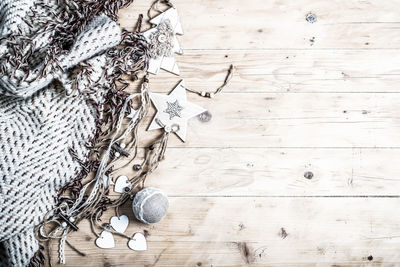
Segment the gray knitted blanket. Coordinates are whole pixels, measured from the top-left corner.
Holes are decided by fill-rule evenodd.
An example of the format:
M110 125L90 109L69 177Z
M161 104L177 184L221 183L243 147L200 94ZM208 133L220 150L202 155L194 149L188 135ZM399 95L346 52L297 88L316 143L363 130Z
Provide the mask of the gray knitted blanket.
M121 31L116 21L116 12L131 1L55 0L0 0L0 7L0 255L0 266L40 266L40 260L32 259L40 247L35 235L34 227L42 221L45 214L54 208L58 190L68 182L74 179L82 169L81 163L87 159L89 151L86 144L95 139L99 118L103 116L103 106L106 96L115 91L115 79L125 73L133 73L145 68L146 64L137 65L139 53L135 48L124 54L122 48L116 46L129 39L129 44L134 45L138 36ZM129 60L121 60L121 56L127 57Z

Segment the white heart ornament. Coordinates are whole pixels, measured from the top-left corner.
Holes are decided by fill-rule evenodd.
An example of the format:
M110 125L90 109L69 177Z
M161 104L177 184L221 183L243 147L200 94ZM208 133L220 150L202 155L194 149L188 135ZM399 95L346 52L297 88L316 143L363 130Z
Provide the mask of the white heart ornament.
M119 176L115 183L114 187L114 191L118 193L123 193L125 192L125 188L128 187L130 189L132 188L132 184L129 181L127 176Z
M96 240L95 242L98 247L104 249L113 248L115 247L115 243L114 238L111 232L106 230L104 230L101 234Z
M124 215L122 215L119 217L115 216L110 219L110 224L115 230L116 231L120 233L124 233L127 228L129 223L129 219L128 216Z
M133 250L136 251L146 251L147 249L147 242L145 236L141 233L135 233L133 237L128 243L128 247Z
M114 180L113 182L113 177L111 176L109 176L109 180L108 181L109 185L115 185Z

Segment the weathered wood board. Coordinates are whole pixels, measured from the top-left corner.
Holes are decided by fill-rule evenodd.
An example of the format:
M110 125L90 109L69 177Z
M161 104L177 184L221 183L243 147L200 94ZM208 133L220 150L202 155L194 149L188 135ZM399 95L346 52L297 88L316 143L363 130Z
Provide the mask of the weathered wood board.
M151 78L150 89L154 92L168 93L183 77L188 88L207 90L219 86L230 63L236 65L236 72L230 85L212 101L189 94L190 100L210 110L213 119L205 124L194 118L189 123L187 142L182 144L177 137L171 137L165 160L147 180L147 185L162 188L170 197L170 212L160 224L148 226L135 222L128 204L122 211L132 219L127 233L146 230L149 249L145 253L128 250L125 238L116 237L116 248L109 250L97 249L88 222L81 224L80 229L69 238L69 242L87 254L84 258L66 246L67 266L358 266L400 266L400 216L396 209L400 206L400 166L397 162L400 155L400 16L399 2L394 0L332 1L252 0L248 1L174 0L186 34L178 37L185 53L177 58L181 73L180 78L163 71ZM120 25L132 31L139 13L145 14L152 1L138 0L131 6L120 12ZM144 132L152 114L148 115L141 130L144 136L140 144L145 145L160 132ZM52 247L52 265L57 265L57 245L54 241ZM310 11L316 15L317 21L310 24L305 18ZM129 174L133 170L128 167L120 169L118 174ZM133 93L137 88L132 84L128 89ZM103 217L114 215L110 210Z

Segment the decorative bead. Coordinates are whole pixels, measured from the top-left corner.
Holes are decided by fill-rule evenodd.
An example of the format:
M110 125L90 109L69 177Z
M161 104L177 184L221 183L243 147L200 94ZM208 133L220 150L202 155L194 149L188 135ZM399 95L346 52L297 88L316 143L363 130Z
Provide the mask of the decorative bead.
M214 94L213 92L209 94L209 96L210 98L214 98L215 94L215 92Z
M201 94L201 96L205 97L206 96L206 92L202 91Z
M125 192L129 192L131 189L129 187L125 187L124 190Z
M62 227L65 228L67 227L67 224L64 220L61 224Z
M123 149L125 149L126 145L125 143L121 143L119 146Z
M139 171L141 169L141 165L137 164L136 164L133 166L134 170Z
M116 158L120 157L120 153L119 152L115 152L115 156Z
M179 125L175 124L173 126L172 124L171 130L172 132L176 132L180 129Z
M157 39L158 39L159 42L162 43L166 42L167 39L165 35L164 34L160 34Z
M75 222L75 218L74 217L70 217L69 220L71 223Z

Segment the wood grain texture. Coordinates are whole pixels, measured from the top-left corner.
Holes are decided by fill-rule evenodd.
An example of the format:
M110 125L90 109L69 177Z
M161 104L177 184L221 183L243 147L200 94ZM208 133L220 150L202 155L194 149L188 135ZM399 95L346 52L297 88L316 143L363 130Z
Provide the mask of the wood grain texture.
M394 264L399 262L398 248L400 244L398 224L398 217L388 215L388 210L395 210L400 203L398 198L319 198L225 197L172 197L171 207L166 219L154 226L144 226L138 223L131 223L127 231L132 232L147 230L149 249L145 252L135 252L126 248L127 240L116 236L116 248L108 250L100 250L94 244L94 238L87 223L81 225L81 230L73 234L69 240L75 246L89 255L81 258L68 248L66 255L70 266L225 266L298 266L323 265L358 266L369 263L368 257L372 255L374 264L378 265L383 263ZM128 206L122 210L134 221Z
M168 93L183 77L188 88L207 90L219 86L230 63L236 65L236 72L230 85L212 101L189 94L189 100L210 109L212 120L204 124L195 118L189 121L187 143L182 143L175 137L170 138L166 158L147 180L147 185L162 188L170 197L170 210L166 218L156 225L146 226L135 221L129 204L121 210L132 219L127 234L147 230L149 250L145 252L134 252L128 249L126 240L116 236L116 249L102 250L94 245L95 238L86 221L68 240L88 256L82 257L66 246L67 266L316 266L400 266L400 217L396 211L400 204L400 165L396 163L400 152L400 93L400 12L396 0L323 1L303 0L253 0L249 1L175 0L186 35L178 37L185 54L177 57L182 77L163 72L151 78L150 87L153 92ZM132 31L139 13L146 14L151 0L137 0L132 6L120 12L120 25ZM141 145L144 146L161 132L145 132L152 112L141 127ZM121 160L117 174L133 175L132 167L123 167L127 160ZM317 15L317 21L311 24L304 19L310 11ZM52 262L56 266L57 244L52 242ZM103 218L106 223L114 211L107 211ZM134 93L138 85L131 84L128 90Z

